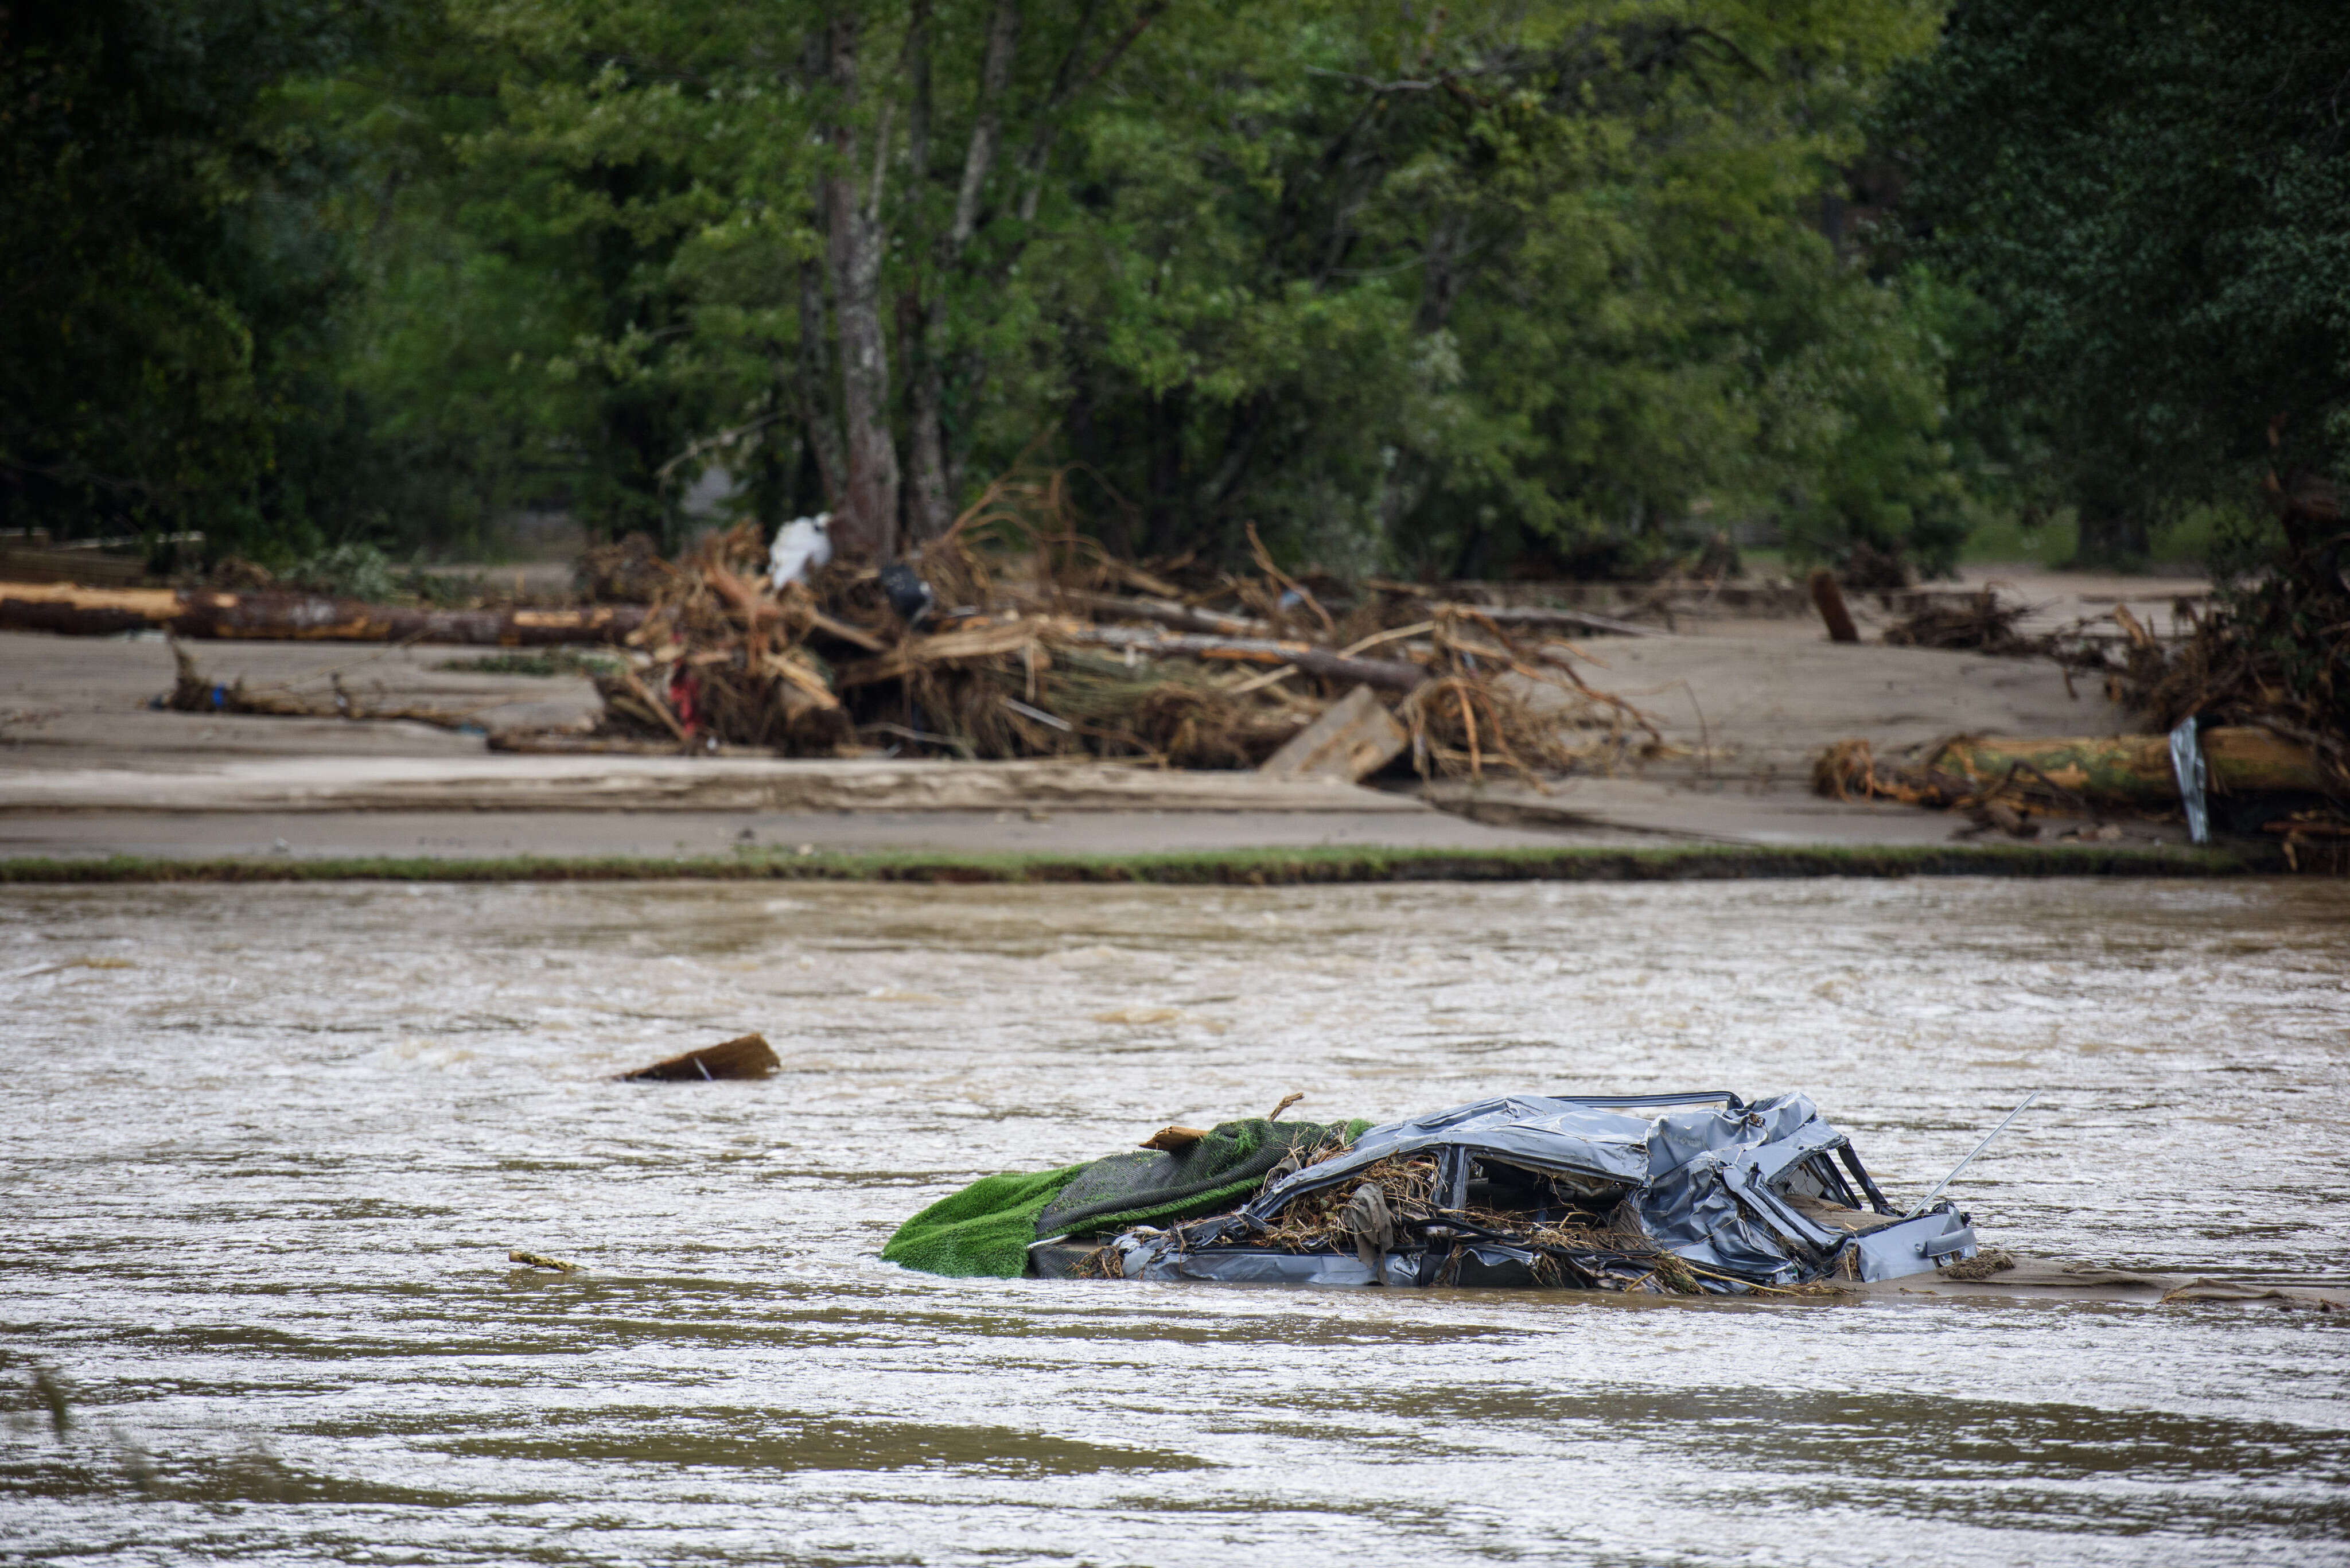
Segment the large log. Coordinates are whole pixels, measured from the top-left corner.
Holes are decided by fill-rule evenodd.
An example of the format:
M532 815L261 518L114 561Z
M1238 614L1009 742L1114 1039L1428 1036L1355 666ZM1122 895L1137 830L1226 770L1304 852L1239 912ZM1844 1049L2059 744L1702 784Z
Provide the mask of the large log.
M68 585L0 583L0 629L39 630L90 637L155 627L189 639L276 640L347 640L511 647L620 643L644 621L646 607L627 605L567 609L520 608L462 610L380 605L297 593L95 588Z
M1954 740L1925 762L1929 769L1963 776L1981 785L1994 785L2013 771L2032 770L2095 805L2175 806L2180 799L2167 736L2158 734L2094 738ZM2323 793L2323 781L2311 750L2254 726L2204 729L2199 733L2214 794Z

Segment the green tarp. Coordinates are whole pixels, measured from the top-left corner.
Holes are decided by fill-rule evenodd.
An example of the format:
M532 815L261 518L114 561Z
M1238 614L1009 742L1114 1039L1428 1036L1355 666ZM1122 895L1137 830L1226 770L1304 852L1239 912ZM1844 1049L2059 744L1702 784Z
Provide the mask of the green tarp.
M1140 1224L1165 1224L1232 1207L1253 1195L1266 1176L1292 1149L1308 1150L1335 1137L1350 1141L1372 1124L1361 1121L1333 1125L1249 1118L1220 1124L1199 1142L1177 1153L1138 1150L1048 1172L989 1176L923 1210L902 1224L883 1249L882 1258L921 1272L953 1276L1018 1277L1025 1272L1030 1243L1058 1234L1109 1232Z

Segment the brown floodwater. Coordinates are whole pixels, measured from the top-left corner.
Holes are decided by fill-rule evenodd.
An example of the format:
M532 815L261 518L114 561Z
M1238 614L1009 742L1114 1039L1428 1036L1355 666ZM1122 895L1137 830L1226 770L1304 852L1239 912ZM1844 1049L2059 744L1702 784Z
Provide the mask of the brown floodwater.
M1298 1089L1298 1116L1387 1118L1508 1090L1804 1089L1849 1131L1892 1197L1918 1194L2030 1087L2044 1096L1954 1190L1992 1243L2151 1269L2340 1281L2350 1264L2350 886L2287 882L1917 880L1602 887L1535 885L1247 889L629 886L128 888L0 891L0 1556L42 1561L630 1563L1153 1563L1213 1560L1869 1564L2350 1563L2350 1322L2279 1307L1900 1300L1797 1305L1635 1303L1555 1294L941 1280L903 1272L876 1256L899 1220L981 1172L1052 1167L1121 1148L1160 1125L1261 1113ZM754 1028L776 1044L785 1071L760 1083L617 1085L614 1071ZM513 1269L517 1246L588 1264L567 1280Z

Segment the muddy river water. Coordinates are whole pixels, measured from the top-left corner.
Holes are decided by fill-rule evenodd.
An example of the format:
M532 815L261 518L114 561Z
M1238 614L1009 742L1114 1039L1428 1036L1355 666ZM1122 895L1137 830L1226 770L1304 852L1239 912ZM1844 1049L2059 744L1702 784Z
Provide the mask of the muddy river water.
M1848 1130L1892 1196L1917 1195L2029 1087L2044 1096L1956 1189L1990 1242L2146 1268L2341 1281L2350 1263L2350 889L2335 884L1919 881L1186 889L699 886L123 888L0 892L0 1557L40 1561L639 1563L1540 1562L1835 1564L2350 1562L2350 1322L2270 1305L1900 1301L1793 1305L1640 1303L1534 1293L1328 1291L929 1279L877 1261L898 1220L979 1173L1055 1166L1119 1148L1162 1124L1261 1113L1298 1089L1298 1116L1386 1118L1506 1090L1804 1089ZM753 1028L775 1042L786 1070L762 1083L622 1085L608 1074ZM569 1280L513 1269L515 1246L587 1263Z

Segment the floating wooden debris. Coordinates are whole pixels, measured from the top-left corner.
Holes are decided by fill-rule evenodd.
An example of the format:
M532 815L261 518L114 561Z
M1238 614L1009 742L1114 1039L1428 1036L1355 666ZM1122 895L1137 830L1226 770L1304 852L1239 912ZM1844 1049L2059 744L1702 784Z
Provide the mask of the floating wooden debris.
M582 1265L522 1250L513 1250L508 1252L508 1261L529 1268L556 1272L581 1272Z
M780 1069L780 1061L764 1036L754 1032L721 1044L685 1053L618 1076L618 1081L698 1082L728 1079L754 1079L766 1076Z

